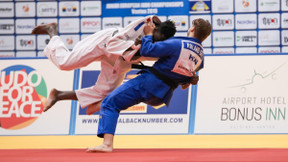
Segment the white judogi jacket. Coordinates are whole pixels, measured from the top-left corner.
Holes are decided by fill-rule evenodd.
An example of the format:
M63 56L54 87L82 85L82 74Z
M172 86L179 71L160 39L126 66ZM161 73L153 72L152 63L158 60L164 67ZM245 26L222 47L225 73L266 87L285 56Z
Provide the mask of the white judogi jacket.
M106 45L106 49L108 53L117 55L122 56L123 56L126 61L130 61L131 59L134 55L140 48L140 46L134 46L135 40L144 36L143 30L147 23L151 21L153 17L157 17L155 16L148 16L141 19L135 21L126 26L125 28L119 29L119 32L109 39ZM133 50L132 50L128 52L126 50L131 47L135 49Z

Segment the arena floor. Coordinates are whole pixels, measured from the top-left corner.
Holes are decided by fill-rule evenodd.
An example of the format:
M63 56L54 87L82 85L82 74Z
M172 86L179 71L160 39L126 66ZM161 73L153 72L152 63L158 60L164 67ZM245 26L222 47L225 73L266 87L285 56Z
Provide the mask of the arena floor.
M149 162L158 161L195 161L199 162L203 161L216 162L247 162L288 162L288 135L123 135L115 136L115 149L113 153L87 153L86 148L101 144L102 140L96 136L88 135L84 136L0 136L0 161L6 162L25 161L58 162L89 161L131 161L151 161Z

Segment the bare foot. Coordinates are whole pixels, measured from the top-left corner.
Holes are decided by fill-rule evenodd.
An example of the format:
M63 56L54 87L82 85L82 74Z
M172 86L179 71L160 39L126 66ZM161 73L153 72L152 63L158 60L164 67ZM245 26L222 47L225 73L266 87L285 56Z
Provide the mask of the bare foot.
M86 152L100 152L105 153L112 152L113 151L113 147L112 146L108 146L108 145L103 144L95 147L92 147L87 149Z
M51 108L58 100L57 94L58 95L59 93L60 92L55 89L52 89L50 92L49 97L44 107L43 111L45 112Z
M57 27L57 23L50 23L48 24L42 24L37 26L33 29L31 34L49 34L50 38L51 37L58 34Z

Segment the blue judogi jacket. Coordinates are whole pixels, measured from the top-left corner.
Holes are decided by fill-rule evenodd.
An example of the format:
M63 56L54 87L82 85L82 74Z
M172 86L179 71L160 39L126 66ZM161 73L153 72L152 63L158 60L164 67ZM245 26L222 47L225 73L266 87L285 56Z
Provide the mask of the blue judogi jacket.
M191 77L193 76L193 72L197 71L204 67L204 59L203 48L199 39L188 37L173 37L167 40L153 43L152 36L149 35L142 38L142 44L140 50L140 55L147 57L157 57L160 59L154 63L153 68L163 75L171 79L178 84L183 84L190 83ZM173 94L173 89L162 81L158 79L154 75L149 75L151 81L149 81L145 87L151 93L157 97L164 100L162 101L168 106ZM149 70L146 71L149 73Z

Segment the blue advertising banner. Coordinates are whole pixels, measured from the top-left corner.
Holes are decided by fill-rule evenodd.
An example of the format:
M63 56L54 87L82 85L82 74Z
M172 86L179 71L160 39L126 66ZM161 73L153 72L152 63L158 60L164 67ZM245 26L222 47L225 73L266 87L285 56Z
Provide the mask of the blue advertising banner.
M180 0L171 0L159 1L143 0L139 1L129 0L122 1L116 0L110 0L106 1L102 1L102 16L106 17L119 16L136 16L157 15L187 15L188 13L189 7L189 3L188 1Z
M187 109L188 97L182 97L184 96L188 96L188 89L184 90L183 90L179 87L175 90L175 94L172 99L169 107L168 107L164 105L163 106L159 108L155 108L151 106L147 105L147 110L146 114L187 114ZM88 70L86 71L82 71L82 77L81 84L81 88L84 88L93 86L97 80L98 77L100 73L100 71L92 71ZM129 76L133 76L139 71L137 70L133 70L129 72L128 72L125 78L124 82L130 80L127 78L132 78ZM84 108L79 107L79 115L87 115L86 113L86 109ZM129 115L133 115L138 114L140 113L129 113ZM100 112L96 113L94 114L100 114L98 113Z

